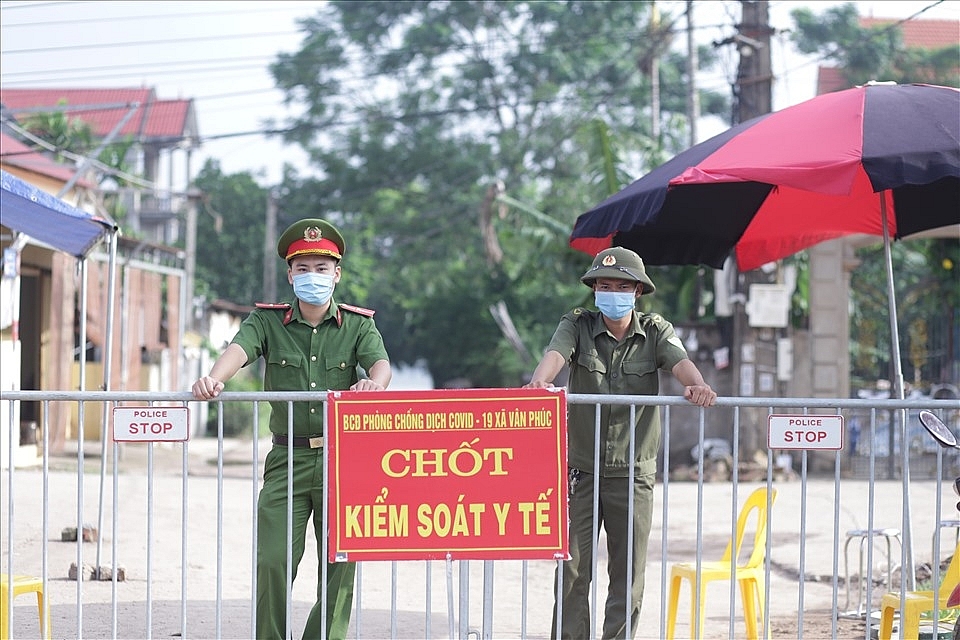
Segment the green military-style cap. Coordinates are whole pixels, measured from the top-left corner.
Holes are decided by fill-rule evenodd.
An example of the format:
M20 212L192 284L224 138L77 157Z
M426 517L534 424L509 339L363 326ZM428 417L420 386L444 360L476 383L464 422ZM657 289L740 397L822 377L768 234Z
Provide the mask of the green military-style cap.
M298 221L288 227L280 237L277 247L278 255L288 262L294 257L302 255L323 255L332 257L338 260L342 258L345 248L345 244L342 236L336 228L325 220L312 218L306 218Z
M597 254L590 268L581 278L582 283L592 288L596 279L603 278L630 280L643 283L642 295L650 294L655 291L655 286L646 273L642 259L633 251L624 247L614 247L604 250Z

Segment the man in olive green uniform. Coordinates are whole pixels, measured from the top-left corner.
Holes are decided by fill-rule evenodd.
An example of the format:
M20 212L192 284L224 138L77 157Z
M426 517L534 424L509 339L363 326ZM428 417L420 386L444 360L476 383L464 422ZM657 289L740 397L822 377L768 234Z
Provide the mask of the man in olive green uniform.
M602 630L602 638L625 638L627 633L627 583L631 586L629 637L635 636L643 594L647 544L651 525L656 464L660 441L659 407L636 406L635 423L631 426L629 405L601 406L599 461L595 461L595 405L571 404L568 410L568 455L570 555L557 579L562 585L561 627L558 635L556 603L554 607L553 637L577 639L594 637L590 625L589 594L592 575L593 505L597 501L599 520L607 534L609 586ZM688 356L672 325L660 315L636 312L636 298L656 291L638 254L617 246L600 252L580 281L593 289L598 312L577 308L563 316L527 388L549 388L566 363L570 365L569 392L579 394L653 395L659 394L658 369L669 370L685 387L684 395L691 403L710 407L717 397ZM633 500L633 540L628 538L630 496ZM635 454L631 460L629 451L631 428L635 434ZM628 555L632 541L633 572L629 574ZM633 492L628 484L631 467L634 475ZM598 494L594 495L598 475Z
M294 578L304 550L307 521L312 513L316 540L322 540L326 530L322 518L324 492L323 443L325 390L385 390L392 376L388 356L370 310L334 302L332 293L341 276L340 262L345 246L341 233L323 219L304 219L288 227L278 242L278 255L288 262L288 281L293 287L295 298L287 304L259 304L245 320L234 338L207 375L193 383L193 397L206 401L219 395L224 385L240 368L265 358L264 391L318 391L315 401L293 403L293 437L289 439L287 402L272 402L270 422L274 446L266 457L258 508L257 614L256 637L261 640L286 639L286 571L287 539L291 540ZM355 563L328 563L326 629L328 638L345 638L349 623L354 589ZM305 624L303 638L320 638L322 587L318 585L317 600ZM287 530L288 452L293 456L293 533L289 538ZM358 376L358 365L367 373L367 378Z

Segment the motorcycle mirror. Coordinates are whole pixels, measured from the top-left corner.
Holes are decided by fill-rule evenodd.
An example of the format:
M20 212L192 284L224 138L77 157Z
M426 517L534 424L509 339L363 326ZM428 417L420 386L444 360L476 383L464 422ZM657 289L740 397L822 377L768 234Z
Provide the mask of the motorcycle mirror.
M942 446L947 447L960 448L956 437L948 427L932 412L928 410L920 410L919 415L920 421L927 430Z

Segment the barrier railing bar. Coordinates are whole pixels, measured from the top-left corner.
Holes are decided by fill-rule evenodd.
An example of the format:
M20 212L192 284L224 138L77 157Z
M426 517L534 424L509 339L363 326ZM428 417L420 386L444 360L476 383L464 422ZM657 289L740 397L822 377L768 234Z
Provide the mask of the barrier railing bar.
M188 514L189 494L188 490L189 460L189 441L182 442L181 453L182 458L181 467L182 471L181 484L181 581L180 589L181 599L180 624L180 638L187 638L187 603L188 599L187 584L189 518Z
M669 477L670 461L670 447L672 427L670 406L664 407L663 438L662 500L661 511L661 567L665 567L660 576L660 594L669 593L667 584L668 576L666 533L669 529L668 501L670 481ZM666 616L668 599L660 597L660 609L659 628L661 637L666 637Z
M155 512L155 481L154 444L148 442L147 455L148 490L147 511L147 579L146 583L147 623L146 637L152 637L153 581L154 526ZM78 611L77 636L82 637L84 579L83 548L82 542L84 529L83 515L85 510L84 459L83 430L82 425L78 432L77 515L77 587ZM217 502L217 536L217 633L218 637L223 634L221 618L223 604L222 591L223 569L222 565L223 543L224 491L224 476L223 425L221 413L218 423ZM49 446L48 431L48 422L50 398L43 397L44 414L43 419L43 490L44 502L41 522L42 538L41 569L45 588L48 569L49 497L49 460L46 454ZM119 486L118 473L120 452L118 443L113 443L114 482L113 543L112 554L113 636L117 637L118 604L117 599L117 577L118 573L117 550L119 543L117 528L120 515L117 509L119 502ZM188 545L186 538L187 505L188 444L184 442L182 451L183 479L183 537L181 543L183 560L181 568L181 632L185 637L187 604L186 587L186 558ZM840 543L839 516L841 487L840 482L841 452L834 453L834 511L833 538L834 554L832 558L833 576L831 587L834 602L836 602L839 588L837 549ZM703 454L704 428L704 410L700 408L698 441L701 445L701 454L698 458L697 466L699 473L697 492L698 523L697 556L698 563L703 562L702 554L704 526L703 514L705 497L703 492L704 458ZM808 527L809 453L806 449L801 451L801 503L800 507L801 527L801 540L805 540ZM882 401L883 410L890 407L913 408L928 408L954 410L960 408L955 400L924 400ZM873 530L875 523L875 504L876 496L874 484L877 449L871 445L869 456L869 473L871 480L868 491L868 530ZM804 542L800 545L800 589L798 601L798 633L801 638L804 630L804 583L807 549ZM867 553L867 575L858 577L860 581L865 580L868 618L872 608L872 597L875 590L873 561L876 554L871 543ZM12 544L12 531L15 518L12 495L14 485L13 474L15 464L13 446L6 457L10 460L7 487L11 497L7 510L9 514L8 531L8 550ZM673 405L687 405L686 400L671 402L666 398L653 397L649 404L663 405L666 417L663 442L669 443L670 434L669 411ZM648 404L634 397L619 397L600 396L605 404L628 404L634 413L636 405ZM805 402L800 399L774 399L764 398L768 411L773 412L775 407L794 407ZM862 401L852 400L847 401L832 399L824 402L824 408L831 408L838 412L841 408L862 408ZM733 486L732 512L736 513L738 484L739 480L738 448L734 446ZM258 457L256 449L258 439L254 437L253 477L253 492L254 520L256 524L257 482ZM527 565L523 565L523 592L522 633L526 634L527 614ZM465 635L470 636L468 623L469 607L468 589L461 593L461 621L468 631ZM2 399L10 401L11 425L13 421L15 396L22 396L31 394L50 395L44 392L5 392ZM871 412L871 443L875 441L877 417L877 400L868 400ZM734 442L738 440L740 415L739 408L749 403L733 404L734 414ZM396 593L394 589L391 605L391 628L393 636L397 636L396 607ZM256 525L253 527L254 546L253 561L254 588L251 593L251 605L255 605L256 557ZM83 416L83 403L100 392L71 393L82 397L75 399ZM942 479L944 453L937 449L936 470L939 485ZM288 557L288 627L292 616L291 585ZM769 487L773 477L773 458L767 457L767 482ZM664 510L667 503L668 465L664 465ZM770 612L769 606L764 611L763 622L766 633L769 634ZM483 628L485 638L488 628L493 629L492 613L488 622L485 608ZM461 584L468 584L469 578L464 579L464 573L469 573L467 562L461 562ZM666 552L664 545L661 581L662 586L667 571ZM770 603L770 568L768 562L766 586L767 593L766 602ZM597 568L595 564L594 569L594 583L593 608L596 613L596 584ZM154 394L136 393L141 400L146 396L175 396L184 394ZM934 580L940 575L939 563L933 562ZM937 494L936 507L938 514L942 506L941 496ZM735 612L731 597L731 637L734 629L732 618ZM238 401L240 398L224 398L219 402L222 409L223 402ZM663 626L665 605L661 601L661 630ZM282 398L292 403L289 397L296 394L284 391ZM835 636L837 629L837 621L835 615L831 625ZM574 396L569 399L575 404L585 398ZM397 581L397 566L393 564L393 581ZM940 543L940 530L935 530L935 542ZM665 461L669 459L669 447L664 447ZM664 511L663 528L667 530L667 515ZM118 397L123 392L108 392L111 397ZM358 627L362 611L358 606L357 617ZM255 629L256 613L252 614L253 623L250 628ZM901 450L908 447L909 443L900 442ZM890 449L888 458L893 458L896 450ZM103 567L98 563L95 572L103 571ZM588 402L595 405L599 413L600 403ZM12 567L12 548L8 553ZM865 625L865 637L869 632L869 625ZM45 600L44 608L49 610L49 602ZM562 563L558 563L557 570L562 572ZM769 559L770 534L767 539ZM772 524L768 521L768 531L772 531ZM266 394L255 394L261 400ZM427 622L428 636L430 619L428 614ZM98 539L102 531L98 527L97 531ZM150 402L161 402L165 400L154 399ZM104 490L101 482L101 499ZM429 581L430 570L428 565L427 572ZM255 426L258 417L255 410ZM901 580L901 592L905 581ZM484 607L488 603L485 594ZM428 587L428 610L430 600ZM8 602L12 602L12 597L8 596ZM287 534L293 534L290 527ZM772 510L768 509L768 519ZM486 584L486 564L484 570ZM700 606L694 609L699 612ZM464 601L467 605L464 611ZM630 624L628 609L628 624Z
M251 591L250 595L251 603L250 609L251 613L250 640L256 640L257 616L256 597L258 585L257 562L258 537L259 533L258 522L258 489L259 467L260 401L256 400L254 404L254 412L253 416L254 424L252 466L252 499L251 503L252 513L251 578Z

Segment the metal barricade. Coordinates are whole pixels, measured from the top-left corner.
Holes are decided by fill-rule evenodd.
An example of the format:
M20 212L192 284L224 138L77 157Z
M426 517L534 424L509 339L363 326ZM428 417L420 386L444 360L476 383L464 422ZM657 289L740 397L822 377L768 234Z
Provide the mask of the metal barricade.
M63 452L51 456L46 419L53 404L62 402L84 416L86 403L99 403L106 409L121 403L193 406L188 393L18 391L0 393L0 409L11 429L21 401L41 403L37 459L24 462L12 446L2 453L0 574L40 577L54 637L99 638L156 637L232 638L253 637L256 594L256 512L262 461L271 445L257 438L192 437L187 443L119 444L107 438L85 439L82 427ZM720 398L717 405L732 410L731 444L741 440L743 410L753 408L772 414L866 414L857 455L865 455L866 477L847 477L846 450L825 453L833 468L811 473L811 452L799 448L787 466L773 453L745 479L737 445L730 448L729 478L707 480L710 458L702 408L696 425L675 418L677 407L690 407L681 397L567 395L569 403L658 405L663 417L663 441L638 638L665 636L669 569L673 563L716 560L736 530L738 509L755 487L775 487L779 495L770 512L761 637L870 637L872 623L853 627L838 611L845 590L839 565L846 530L903 530L902 557L884 558L879 547L865 546L865 575L856 577L866 588L866 619L872 620L883 592L913 588L903 567L914 566L912 531L924 552L940 521L956 516L952 499L943 500L944 454L936 452L937 477L889 477L868 442L876 442L879 414L925 408L944 413L960 411L957 400L924 401ZM549 637L553 613L556 561L361 561L359 564L349 638ZM288 596L291 633L299 637L324 568L314 561L321 545L309 533L303 560ZM707 637L742 637L744 630L743 613L734 580L726 596L711 594L705 610ZM36 604L8 594L13 638L39 637ZM598 638L606 586L605 533L599 531L590 611ZM669 471L684 465L671 458L671 438L696 430L699 453L684 481ZM317 396L307 393L224 393L218 403L302 402ZM678 633L687 634L688 612L698 608L682 593ZM885 584L887 562L894 566L892 584ZM254 433L261 431L254 406Z

